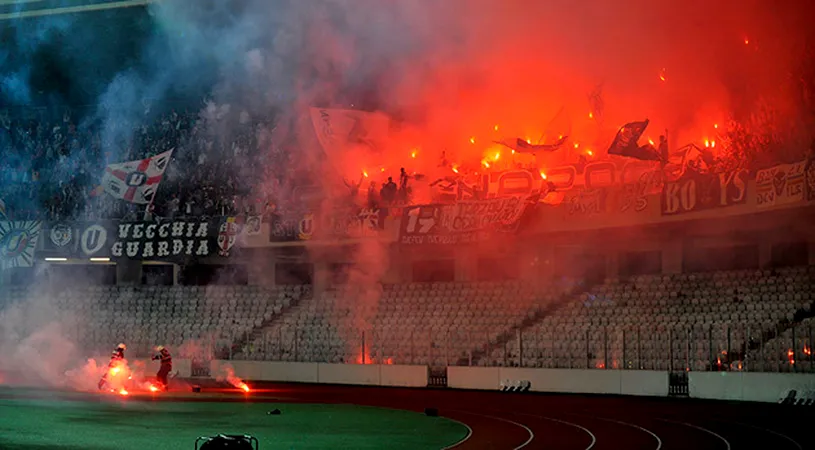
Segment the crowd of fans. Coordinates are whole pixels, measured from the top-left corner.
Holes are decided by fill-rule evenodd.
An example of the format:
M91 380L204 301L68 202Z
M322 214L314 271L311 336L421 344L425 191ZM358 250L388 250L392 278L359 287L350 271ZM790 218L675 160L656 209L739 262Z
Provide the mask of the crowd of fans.
M102 219L151 220L155 217L282 214L296 206L287 204L294 180L308 184L309 174L296 172L295 168L309 165L295 160L300 152L274 135L278 125L274 116L258 118L243 112L238 114L208 102L204 108L179 108L156 112L145 102L143 116L119 121L93 119L93 111L77 109L57 111L34 108L0 112L0 211L9 220L91 220ZM99 184L105 165L146 158L173 149L173 156L152 204L148 207L117 200L106 194ZM411 179L420 177L402 170L382 183L364 180L345 180L350 205L373 208L409 203L412 196ZM710 169L723 163L717 160L715 164L707 162ZM438 180L435 184L454 181Z
M260 153L258 142L273 125L270 121L242 120L214 134L205 113L173 110L155 115L145 106L144 119L117 123L88 120L84 111L73 110L56 113L42 109L27 109L14 112L0 111L0 206L5 217L12 220L53 220L140 219L144 216L207 216L231 214L263 214L275 203L269 196L269 181L282 180L286 175L282 152L269 145ZM173 157L150 208L115 199L105 193L99 185L105 167L109 164L146 158L173 149ZM121 142L106 145L102 140L111 135L128 136Z

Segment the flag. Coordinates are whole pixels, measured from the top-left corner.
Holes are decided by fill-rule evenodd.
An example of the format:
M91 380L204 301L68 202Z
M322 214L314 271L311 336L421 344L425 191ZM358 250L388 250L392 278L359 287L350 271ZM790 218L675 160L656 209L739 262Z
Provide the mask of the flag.
M551 144L542 144L538 145L529 143L523 139L517 138L515 146L510 145L504 142L495 141L495 142L506 146L520 153L531 153L543 151L544 152L553 152L560 148L568 138L568 136L564 136Z
M311 107L310 112L311 121L318 139L325 152L329 154L355 148L360 148L370 153L377 154L381 152L388 139L391 124L390 117L382 113L351 110L316 108Z
M101 184L106 192L115 198L138 204L146 204L151 203L160 182L170 160L173 149L166 152L141 160L112 164L107 166L103 175Z
M550 152L558 150L567 140L571 132L571 119L562 106L560 109L547 125L543 133L534 145L529 141L519 138L516 139L515 145L511 145L505 141L492 141L502 145L521 153Z
M608 155L616 155L635 158L642 160L660 161L661 158L654 146L649 144L639 146L637 142L649 124L649 119L639 122L633 122L625 124L618 132L608 151Z

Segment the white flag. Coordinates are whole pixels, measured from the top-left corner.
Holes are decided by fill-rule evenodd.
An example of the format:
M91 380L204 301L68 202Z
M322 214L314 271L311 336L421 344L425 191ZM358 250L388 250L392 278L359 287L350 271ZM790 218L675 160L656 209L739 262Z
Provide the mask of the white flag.
M108 165L102 178L102 185L105 191L113 197L137 204L146 204L151 202L157 190L159 184L170 160L173 149L168 151L145 159Z

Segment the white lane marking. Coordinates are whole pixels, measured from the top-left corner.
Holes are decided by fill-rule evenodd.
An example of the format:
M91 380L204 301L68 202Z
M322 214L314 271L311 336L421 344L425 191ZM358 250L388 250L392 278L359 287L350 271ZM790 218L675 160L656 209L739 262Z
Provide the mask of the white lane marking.
M470 439L473 433L472 429L470 426L463 422L445 417L444 418L453 422L458 423L466 427L467 433L465 437L459 441L453 444L443 448L440 450L450 450L455 448L463 444Z
M664 419L656 419L661 421L666 422L682 425L693 428L697 429L706 433L710 434L719 439L725 444L727 450L731 450L731 446L728 440L722 436L706 428L696 425L685 422L682 422Z
M529 434L529 438L525 442L518 446L512 450L519 450L525 447L532 442L534 438L534 434L531 429L524 425L523 424L499 417L484 414L469 412L470 411L454 410L460 413L474 415L483 417L508 423L523 428Z
M626 426L635 428L640 430L652 436L657 442L657 446L655 450L660 450L662 447L662 442L660 438L653 432L645 428L635 424L627 422L597 416L580 414L566 413L569 414L591 418L592 418L609 422L616 423Z
M573 427L577 428L583 431L589 435L591 439L591 444L584 450L591 450L595 445L597 440L595 435L588 429L578 424L550 417L532 414L524 413L512 413L514 414L531 417L533 417L545 420L556 422Z

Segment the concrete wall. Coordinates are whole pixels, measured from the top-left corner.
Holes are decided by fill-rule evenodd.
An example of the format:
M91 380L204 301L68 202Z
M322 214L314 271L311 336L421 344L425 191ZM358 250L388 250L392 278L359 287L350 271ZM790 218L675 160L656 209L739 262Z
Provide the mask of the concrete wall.
M423 366L393 365L373 365L308 363L295 363L248 361L211 361L210 372L212 378L225 378L229 367L233 370L235 376L245 380L338 384L413 387L427 387L427 368Z
M502 380L525 380L531 383L531 391L536 392L611 394L653 396L668 396L668 372L643 371L550 369L452 367L448 369L448 386L454 388L495 390Z
M448 367L448 387L459 389L497 390L502 380L525 380L531 382L531 391L538 392L628 395L666 397L669 390L669 372L657 371L547 369L484 367ZM211 361L211 374L213 378L225 378L229 367L237 377L252 381L268 381L411 387L427 387L427 368L423 366L263 362L255 361ZM694 398L770 402L775 402L786 389L815 390L815 374L740 373L736 372L689 372L689 395ZM189 361L179 360L175 365L181 376L189 376ZM157 370L150 365L148 371Z
M689 387L691 398L716 399L764 402L776 402L784 391L794 389L799 391L804 390L815 390L815 374L771 373L707 372L690 372Z

